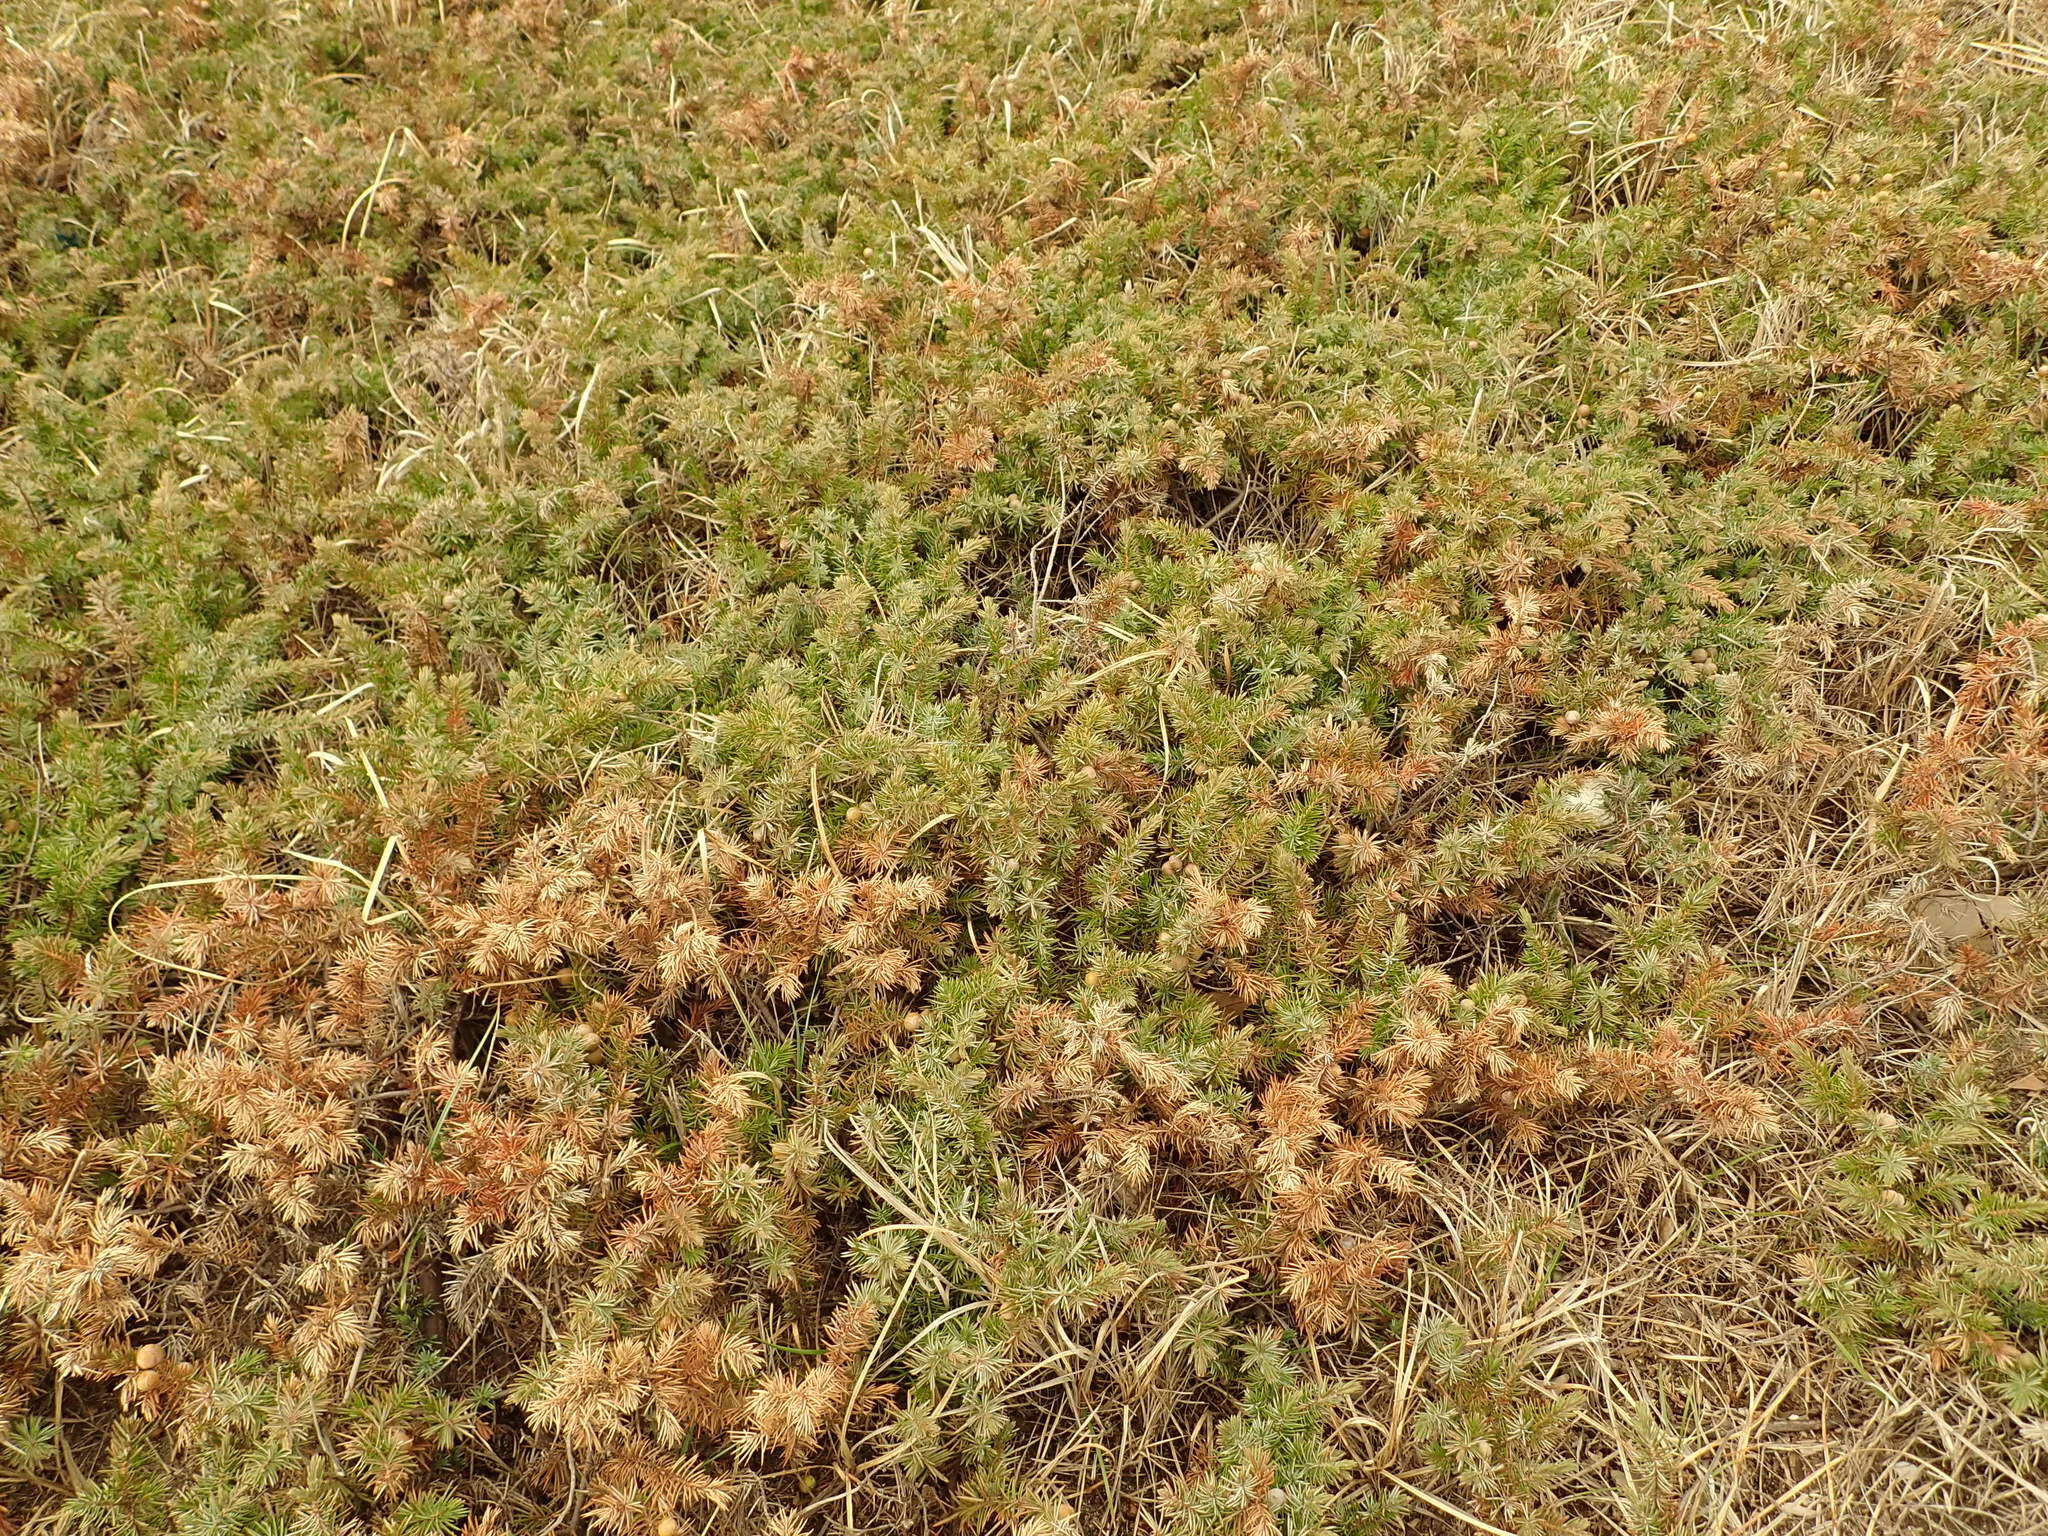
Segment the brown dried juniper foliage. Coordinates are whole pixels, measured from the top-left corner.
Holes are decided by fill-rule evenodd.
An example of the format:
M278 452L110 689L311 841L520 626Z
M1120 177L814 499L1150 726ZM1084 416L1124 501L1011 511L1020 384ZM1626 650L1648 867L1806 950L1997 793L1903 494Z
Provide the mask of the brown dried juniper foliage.
M0 841L9 1006L0 1065L0 1536L499 1536L916 1531L1226 1536L2038 1531L2048 1471L2048 360L2048 37L2027 7L1906 0L1033 6L206 0L107 9L29 0L0 29Z

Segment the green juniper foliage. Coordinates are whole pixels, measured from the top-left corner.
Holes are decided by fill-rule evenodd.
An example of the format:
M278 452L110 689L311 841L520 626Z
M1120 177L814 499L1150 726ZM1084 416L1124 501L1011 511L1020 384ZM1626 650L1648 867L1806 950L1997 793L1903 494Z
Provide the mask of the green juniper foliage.
M2048 1064L2048 715L2048 47L2019 6L1896 0L954 5L611 0L206 0L111 8L22 0L0 30L0 847L9 1006L0 1071L0 1531L262 1536L920 1530L1254 1536L1487 1529L1527 1536L1812 1528L2021 1531L2048 1466Z

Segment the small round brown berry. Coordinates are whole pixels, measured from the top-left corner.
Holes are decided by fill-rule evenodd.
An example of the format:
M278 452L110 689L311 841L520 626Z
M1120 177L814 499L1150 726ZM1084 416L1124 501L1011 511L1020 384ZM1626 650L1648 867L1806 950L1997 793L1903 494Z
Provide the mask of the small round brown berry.
M162 1377L156 1369L144 1369L136 1373L132 1379L135 1391L139 1394L153 1393L162 1386Z
M153 1342L137 1348L134 1355L134 1364L138 1371L152 1370L162 1365L166 1357L162 1346Z
M1580 723L1583 717L1579 710L1568 710L1563 717L1566 725L1576 725Z

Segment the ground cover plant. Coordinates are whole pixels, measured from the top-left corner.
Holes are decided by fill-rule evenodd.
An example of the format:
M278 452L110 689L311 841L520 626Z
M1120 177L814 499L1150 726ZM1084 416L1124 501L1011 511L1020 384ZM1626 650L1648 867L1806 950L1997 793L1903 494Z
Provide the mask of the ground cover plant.
M1729 1536L2048 1530L2048 483L2048 33L2030 6L1845 0L877 5L767 0L223 0L108 6L17 0L0 15L0 831L7 1007L0 1057L0 1530L136 1536L929 1532Z

